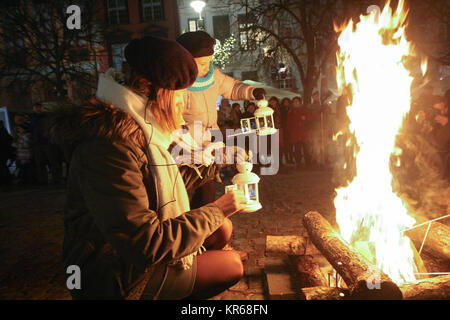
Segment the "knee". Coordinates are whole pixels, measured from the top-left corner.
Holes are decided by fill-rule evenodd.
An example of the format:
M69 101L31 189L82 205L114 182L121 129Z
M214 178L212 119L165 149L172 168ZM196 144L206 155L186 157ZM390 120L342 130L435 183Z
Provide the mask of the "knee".
M233 282L238 282L244 275L244 267L239 254L238 253L234 251L230 251L231 256L229 269L231 273L231 277Z

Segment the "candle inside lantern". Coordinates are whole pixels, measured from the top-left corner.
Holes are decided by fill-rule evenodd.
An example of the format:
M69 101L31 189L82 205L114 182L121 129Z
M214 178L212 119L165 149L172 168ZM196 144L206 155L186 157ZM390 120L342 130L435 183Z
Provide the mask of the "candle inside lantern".
M259 201L258 185L260 178L256 174L251 172L253 164L249 162L244 162L236 165L239 173L234 176L232 180L233 186L235 188L243 191L245 196L247 200L245 205L244 212L253 212L257 211L262 208L262 207ZM231 186L227 186L225 190L231 189Z
M273 116L274 110L268 106L268 101L264 99L265 100L259 100L257 104L258 107L254 114L256 122L258 135L270 135L276 133L277 131L274 126Z

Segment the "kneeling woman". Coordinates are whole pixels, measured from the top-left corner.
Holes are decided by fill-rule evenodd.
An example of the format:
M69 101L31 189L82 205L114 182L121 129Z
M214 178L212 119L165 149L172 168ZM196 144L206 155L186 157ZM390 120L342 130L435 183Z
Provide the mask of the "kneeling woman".
M184 90L194 82L197 76L197 67L190 53L173 41L151 37L131 41L126 48L125 56L131 69L130 76L126 80L127 87L120 85L107 75L101 75L96 98L84 106L70 109L56 115L50 132L57 142L71 150L71 157L65 217L65 235L63 249L64 268L73 265L81 267L81 287L70 290L74 299L160 299L207 298L217 294L237 282L243 275L243 267L238 253L234 251L216 250L203 250L203 245L218 249L224 244L214 244L224 240L216 235L229 221L228 217L241 210L242 194L230 192L212 203L191 211L183 177L196 177L191 167L178 168L168 150L171 143L171 132L180 127L184 105ZM215 164L202 169L203 180L188 183L203 183L215 178Z

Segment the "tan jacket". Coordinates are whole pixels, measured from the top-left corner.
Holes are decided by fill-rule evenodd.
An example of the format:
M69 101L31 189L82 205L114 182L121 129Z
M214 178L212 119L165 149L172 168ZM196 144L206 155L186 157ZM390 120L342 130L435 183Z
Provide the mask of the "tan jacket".
M254 100L253 93L254 86L247 85L224 74L216 68L214 66L214 79L215 83L210 87L203 91L188 91L188 99L183 116L186 123L192 135L193 125L194 121L201 121L204 129L218 128L217 121L217 112L216 103L220 94L226 99L235 100Z

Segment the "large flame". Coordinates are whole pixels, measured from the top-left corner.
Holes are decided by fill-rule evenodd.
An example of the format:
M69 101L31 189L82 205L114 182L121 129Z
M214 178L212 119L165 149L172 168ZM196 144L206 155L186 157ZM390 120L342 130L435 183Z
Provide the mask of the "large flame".
M404 58L410 54L411 48L404 35L406 14L403 10L403 1L399 1L397 9L393 13L388 2L378 18L375 11L368 15L360 17L360 22L355 25L352 21L342 28L338 40L339 45L337 75L338 83L341 88L350 86L353 96L352 102L347 108L347 113L351 122L348 129L355 135L359 151L355 151L356 163L356 176L348 186L336 190L338 195L335 199L336 217L342 236L357 250L397 282L411 281L415 279L414 272L417 272L414 260L414 255L409 238L400 231L413 225L415 221L408 213L401 199L392 192L392 176L390 170L390 154L398 155L401 151L395 148L395 140L404 118L410 108L411 84L413 79L403 65Z

